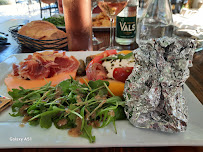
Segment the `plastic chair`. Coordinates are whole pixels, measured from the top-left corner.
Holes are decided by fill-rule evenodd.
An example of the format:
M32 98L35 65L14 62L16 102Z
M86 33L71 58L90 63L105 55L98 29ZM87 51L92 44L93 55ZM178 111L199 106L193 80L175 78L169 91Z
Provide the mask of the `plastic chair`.
M52 9L55 9L54 13L58 13L58 5L57 1L54 3L44 3L43 1L39 0L40 5L40 9L41 17L42 19L42 15L43 11L49 10L50 14L51 17L52 12L53 14Z

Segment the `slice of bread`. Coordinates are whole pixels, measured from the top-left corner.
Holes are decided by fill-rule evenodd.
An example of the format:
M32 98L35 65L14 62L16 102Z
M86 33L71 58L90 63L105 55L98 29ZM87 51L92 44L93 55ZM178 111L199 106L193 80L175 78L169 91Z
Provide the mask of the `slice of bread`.
M35 21L33 21L23 26L22 27L18 32L20 34L34 39L41 40L53 40L53 41L42 42L40 41L35 41L35 45L39 47L39 46L43 46L47 48L62 48L67 46L67 39L63 39L62 41L54 41L54 40L59 39L66 38L67 36L65 32L61 30L60 30L53 24L47 21L37 20ZM27 42L25 41L21 38L18 39L21 41L25 46Z
M66 33L58 29L57 28L55 25L49 22L45 21L37 20L38 21L33 21L23 26L22 27L18 32L19 34L32 38L42 40L51 40L58 39L66 37Z

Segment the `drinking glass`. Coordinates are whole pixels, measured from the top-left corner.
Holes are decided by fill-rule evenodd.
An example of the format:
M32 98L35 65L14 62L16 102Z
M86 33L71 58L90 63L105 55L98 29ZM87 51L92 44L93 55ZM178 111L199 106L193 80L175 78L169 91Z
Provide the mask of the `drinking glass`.
M63 0L63 7L65 23L67 36L68 38L68 49L71 51L78 51L85 50L92 51L92 27L91 8L91 0Z
M114 45L114 29L113 27L116 16L124 9L127 4L128 0L98 0L98 5L103 12L108 16L109 16L111 24L110 27L110 45L106 50L116 49L120 49L119 47L115 46Z
M92 32L92 44L95 45L96 45L100 44L104 41L100 39L95 37L94 34L93 30ZM91 0L91 7L93 9L91 9L93 13L94 8L98 7L97 6L97 0Z

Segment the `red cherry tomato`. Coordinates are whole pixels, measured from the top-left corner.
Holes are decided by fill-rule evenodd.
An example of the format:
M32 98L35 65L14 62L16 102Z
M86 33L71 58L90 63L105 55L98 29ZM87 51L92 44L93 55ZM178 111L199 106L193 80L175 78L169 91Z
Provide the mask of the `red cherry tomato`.
M102 53L100 54L103 54L104 57L108 57L110 55L117 54L117 51L115 50L107 50Z
M100 63L101 65L102 61L100 61L102 58L107 57L114 54L117 54L117 51L115 50L107 50L95 56L90 62L87 66L86 70L92 65L95 63Z
M133 69L133 67L122 67L120 68L115 68L113 72L113 75L114 79L118 81L125 82L125 81L131 73Z

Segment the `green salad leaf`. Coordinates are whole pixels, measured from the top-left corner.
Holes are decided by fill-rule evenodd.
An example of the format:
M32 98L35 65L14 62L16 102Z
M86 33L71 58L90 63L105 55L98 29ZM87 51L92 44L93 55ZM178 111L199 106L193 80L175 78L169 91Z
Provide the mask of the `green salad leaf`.
M55 25L56 26L65 26L64 16L56 16L58 17L50 16L52 17L44 18L41 20L47 21Z
M85 122L82 132L82 134L80 136L85 138L89 140L90 143L94 143L96 138L96 137L92 135L92 126L86 124L88 123Z
M62 109L56 107L54 108L52 109L54 110L44 112L40 114L40 124L41 128L50 128L52 125L52 118L62 110Z
M8 94L14 99L12 100L17 100L22 97L23 97L30 92L32 91L29 89L25 89L21 87L18 88L20 89L11 89L13 90L8 92Z

